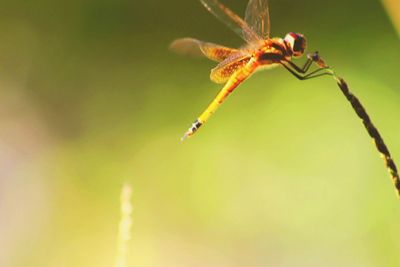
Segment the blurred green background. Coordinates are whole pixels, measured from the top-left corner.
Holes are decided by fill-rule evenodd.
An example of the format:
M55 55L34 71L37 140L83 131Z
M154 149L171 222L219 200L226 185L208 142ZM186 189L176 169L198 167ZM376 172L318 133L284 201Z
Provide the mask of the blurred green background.
M120 189L125 181L133 186L134 221L128 266L174 267L185 266L279 266L315 267L320 266L400 267L400 203L381 160L362 125L331 78L300 82L283 69L259 72L239 88L195 137L182 143L179 138L221 87L208 81L209 71L215 64L204 59L179 57L167 50L172 39L188 36L236 47L242 44L239 38L204 9L198 1L77 0L63 1L38 0L30 1L3 0L0 14L0 267L37 266L113 266L116 252ZM310 51L318 50L331 66L348 81L351 89L363 102L395 158L400 164L400 94L399 79L400 41L380 1L271 0L270 5L273 36L283 36L291 30L307 35ZM243 15L247 1L227 0L223 3Z

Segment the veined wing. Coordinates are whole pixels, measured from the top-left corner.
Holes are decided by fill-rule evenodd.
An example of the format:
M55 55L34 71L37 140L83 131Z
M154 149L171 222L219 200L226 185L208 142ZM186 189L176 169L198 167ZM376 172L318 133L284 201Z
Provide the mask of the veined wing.
M270 20L269 11L268 0L249 0L249 2L246 11L245 17L245 21L254 32L264 39L268 39L270 36ZM246 32L243 33L246 35Z
M227 82L232 75L237 71L244 67L250 61L251 57L251 55L245 54L244 54L240 52L233 54L220 63L220 64L211 71L210 78L213 82L220 84Z
M176 40L172 43L170 47L173 51L184 55L201 56L205 56L210 59L214 61L220 62L224 60L231 55L237 53L239 50L218 45L211 43L201 41L196 39L190 38L184 38Z
M250 28L250 26L240 17L231 10L216 0L200 0L201 2L206 8L209 11L220 20L224 23L248 43L253 43L262 40L262 38Z

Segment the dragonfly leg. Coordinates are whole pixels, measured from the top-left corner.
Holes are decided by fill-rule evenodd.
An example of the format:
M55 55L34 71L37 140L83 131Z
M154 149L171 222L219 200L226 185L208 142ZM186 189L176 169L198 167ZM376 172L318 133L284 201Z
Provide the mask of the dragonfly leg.
M315 52L307 55L307 60L303 66L304 67L300 67L290 61L287 61L287 62L296 72L304 74L308 72L313 62L317 62L319 60L319 56L318 52Z
M288 61L288 62L291 67L295 70L296 70L296 72L304 74L308 72L308 71L311 66L311 65L314 61L313 57L309 56L303 67L300 67L293 63L294 62ZM317 52L313 53L315 54L319 53Z
M306 73L306 72L303 72L301 68L296 65L293 62L288 61L282 62L281 61L282 66L283 66L293 75L300 80L304 80L316 78L321 76L328 75L332 76L332 73L329 71L327 71L331 69L328 67L320 68L307 74ZM309 59L306 63L305 67L307 64L312 65L310 64L315 60ZM308 65L307 71L308 71L309 67ZM307 63L310 61L311 63Z

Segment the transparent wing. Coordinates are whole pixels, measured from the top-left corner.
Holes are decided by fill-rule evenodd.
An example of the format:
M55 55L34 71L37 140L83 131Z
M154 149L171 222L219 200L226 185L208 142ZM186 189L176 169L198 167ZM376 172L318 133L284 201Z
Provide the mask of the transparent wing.
M250 55L246 55L242 53L238 53L234 54L227 58L211 71L210 78L212 81L219 84L227 82L232 75L237 71L246 66L246 64L250 61L251 57Z
M253 43L262 40L262 38L250 28L248 24L240 17L231 10L223 5L217 0L200 0L201 2L206 8L209 11L221 21L224 23L248 43Z
M268 0L250 0L247 7L245 17L245 21L254 32L258 35L264 39L268 39L270 36L270 20L269 11Z
M231 55L236 53L239 51L236 49L230 48L206 42L191 38L184 38L176 40L170 45L170 49L175 52L181 54L185 55L198 56L205 56L210 59L214 61L220 62L224 60Z

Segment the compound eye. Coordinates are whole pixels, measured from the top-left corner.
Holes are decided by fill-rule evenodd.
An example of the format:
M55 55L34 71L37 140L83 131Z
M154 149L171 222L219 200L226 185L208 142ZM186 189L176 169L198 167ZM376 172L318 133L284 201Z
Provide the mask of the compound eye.
M307 43L306 40L303 35L294 33L288 33L285 38L285 42L292 53L294 57L299 57L303 55L306 48Z
M306 41L304 37L300 36L298 36L294 43L293 51L300 56L304 53L306 46Z

